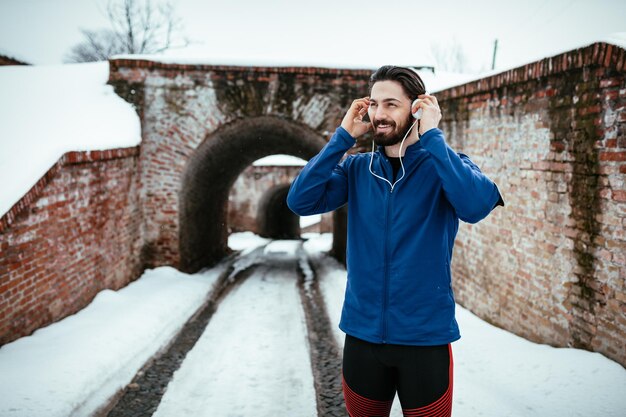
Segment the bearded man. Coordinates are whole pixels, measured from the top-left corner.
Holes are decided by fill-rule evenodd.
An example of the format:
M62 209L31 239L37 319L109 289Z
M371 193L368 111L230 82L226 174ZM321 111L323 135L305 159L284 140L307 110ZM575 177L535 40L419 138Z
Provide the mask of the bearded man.
M505 206L498 188L465 154L456 152L446 143L444 133L438 128L441 112L436 97L426 93L424 84L417 72L409 68L383 65L370 77L370 95L353 101L340 126L323 149L309 161L292 184L287 199L289 209L302 216L332 211L348 203L347 284L340 325L346 336L344 347L342 375L345 403L351 417L372 416L388 416L397 392L405 416L450 416L452 407L453 365L451 343L461 338L456 318L450 268L454 242L460 221L475 223L483 219L498 205ZM372 130L376 149L341 159L358 137ZM412 114L421 109L421 118L415 119ZM362 120L367 112L370 121Z

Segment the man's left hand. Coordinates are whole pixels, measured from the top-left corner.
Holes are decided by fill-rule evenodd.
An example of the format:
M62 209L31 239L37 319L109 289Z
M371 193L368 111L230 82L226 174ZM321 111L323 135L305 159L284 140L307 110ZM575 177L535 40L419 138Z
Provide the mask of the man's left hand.
M421 135L432 128L438 127L439 122L442 116L441 111L435 96L427 94L417 96L421 100L411 109L412 113L416 112L420 107L422 110L422 116L419 122L419 134Z

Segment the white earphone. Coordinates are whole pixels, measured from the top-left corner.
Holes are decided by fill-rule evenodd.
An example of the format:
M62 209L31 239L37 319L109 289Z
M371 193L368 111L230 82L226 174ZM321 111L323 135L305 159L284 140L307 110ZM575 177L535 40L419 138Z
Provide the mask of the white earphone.
M416 112L412 113L412 117L416 119L406 133L400 144L399 154L400 158L400 162L402 170L402 175L393 184L385 178L380 176L373 172L372 167L373 158L375 147L374 141L372 141L372 149L370 159L369 170L372 175L386 182L390 185L392 193L396 184L401 180L402 180L405 174L405 170L404 165L402 161L402 150L404 142L407 137L409 133L415 126L422 117L422 110L420 107ZM412 102L411 107L411 112L413 107L420 101L419 97ZM426 91L425 94L429 94Z
M421 119L422 113L422 109L420 108L414 113L412 113L413 117L418 120ZM411 109L421 100L418 98L413 101L411 105Z
M418 121L421 117L422 109L420 109L416 112L412 113L414 118L416 119L406 133L400 144L399 155L399 159L402 170L402 175L397 180L392 183L384 177L380 176L373 172L372 167L373 158L375 147L375 143L373 139L372 144L372 149L370 159L369 170L372 175L388 183L391 188L391 192L393 192L395 186L398 182L404 178L405 174L405 170L404 165L402 161L402 150L404 142L408 135L410 131L414 128Z

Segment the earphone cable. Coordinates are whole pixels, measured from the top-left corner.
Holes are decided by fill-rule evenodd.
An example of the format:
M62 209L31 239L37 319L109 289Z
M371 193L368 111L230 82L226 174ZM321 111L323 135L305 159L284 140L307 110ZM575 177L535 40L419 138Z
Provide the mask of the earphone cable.
M372 139L372 148L369 167L369 170L372 175L378 178L383 180L389 184L391 188L392 193L396 184L401 180L402 180L405 175L405 169L402 160L402 150L403 144L406 138L418 121L419 120L415 120L415 121L408 130L401 142L399 150L399 154L400 162L402 169L402 174L400 178L396 180L393 184L385 178L378 175L374 173L372 169L373 158L375 147L375 143Z

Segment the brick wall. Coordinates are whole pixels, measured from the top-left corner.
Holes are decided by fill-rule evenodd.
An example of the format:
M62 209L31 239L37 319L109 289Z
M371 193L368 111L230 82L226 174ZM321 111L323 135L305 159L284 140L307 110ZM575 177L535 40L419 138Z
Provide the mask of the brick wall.
M64 155L29 192L0 219L0 345L30 333L36 329L74 313L90 302L97 292L105 288L120 288L139 276L143 269L140 247L140 214L137 204L137 180L136 171L138 148L127 148L104 151L71 152Z
M504 197L506 208L498 208L486 219L476 225L462 224L457 237L453 261L454 288L459 302L484 319L531 340L558 346L572 346L600 352L626 366L626 192L624 186L626 167L626 62L624 50L604 43L583 48L438 93L443 113L443 128L452 147L469 155L498 185Z
M135 106L142 120L142 148L66 155L0 222L0 344L79 309L101 288L122 286L138 275L145 266L172 265L191 272L215 262L224 252L228 231L228 196L239 175L255 160L274 153L289 154L307 159L315 155L336 128L353 98L365 95L370 71L309 68L271 68L160 64L146 61L112 60L110 80L119 94ZM625 365L626 304L625 285L626 124L625 50L600 43L437 93L443 110L442 126L453 149L466 153L498 184L506 202L481 223L460 226L453 259L454 288L459 302L486 320L532 340L559 346L573 346L596 350ZM340 259L345 251L345 218L335 215L333 251Z
M259 203L267 192L279 185L289 185L301 170L302 166L257 166L251 165L243 171L231 188L228 199L229 203L228 218L229 233L234 232L251 231L259 235ZM332 214L328 213L322 216L322 223L305 228L307 232L314 231L319 233L332 232Z
M303 67L254 67L170 64L148 61L118 59L110 61L110 82L120 96L135 105L142 120L142 143L140 159L141 183L140 195L149 266L172 265L190 273L213 264L227 253L228 220L228 197L237 178L255 160L272 154L286 154L308 159L315 155L338 126L345 110L353 98L365 95L370 71Z

